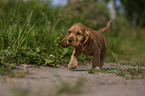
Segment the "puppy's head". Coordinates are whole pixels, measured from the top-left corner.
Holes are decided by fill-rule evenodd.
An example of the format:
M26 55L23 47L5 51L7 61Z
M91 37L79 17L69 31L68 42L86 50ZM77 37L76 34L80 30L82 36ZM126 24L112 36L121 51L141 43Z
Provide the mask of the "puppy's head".
M72 25L70 29L69 29L67 34L65 38L61 41L58 41L58 42L61 46L65 48L66 47L71 46L75 46L76 47L80 46L84 44L88 41L89 36L89 32L87 30L86 26L84 26L84 25L80 23L75 23L77 24Z

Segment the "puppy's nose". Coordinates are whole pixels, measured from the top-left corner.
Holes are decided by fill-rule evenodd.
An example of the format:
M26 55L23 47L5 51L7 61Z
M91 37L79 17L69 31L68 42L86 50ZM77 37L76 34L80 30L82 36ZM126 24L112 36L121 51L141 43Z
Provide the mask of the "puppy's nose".
M68 39L68 42L71 43L72 41L72 39Z

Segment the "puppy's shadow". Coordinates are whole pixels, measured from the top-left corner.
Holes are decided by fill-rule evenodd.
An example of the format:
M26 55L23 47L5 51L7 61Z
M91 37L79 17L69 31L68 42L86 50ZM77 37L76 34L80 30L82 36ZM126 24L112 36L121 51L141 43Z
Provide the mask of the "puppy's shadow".
M101 70L108 71L112 71L119 70L119 68L117 67L104 67L106 68L101 68ZM88 71L90 69L82 68L76 68L74 69L70 69L70 71Z
M110 71L119 70L119 68L117 67L109 67L107 68L102 68L103 70Z

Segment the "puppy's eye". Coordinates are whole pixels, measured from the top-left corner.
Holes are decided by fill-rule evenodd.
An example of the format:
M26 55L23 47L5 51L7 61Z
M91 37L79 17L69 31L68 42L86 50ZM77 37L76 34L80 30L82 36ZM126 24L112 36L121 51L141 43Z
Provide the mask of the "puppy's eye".
M68 32L71 33L71 31Z
M77 35L80 35L82 33L78 32L77 31Z

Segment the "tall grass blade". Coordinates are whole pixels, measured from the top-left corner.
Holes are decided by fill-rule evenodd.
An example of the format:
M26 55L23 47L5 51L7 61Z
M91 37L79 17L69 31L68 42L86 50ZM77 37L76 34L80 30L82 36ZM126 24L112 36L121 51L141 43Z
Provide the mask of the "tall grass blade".
M13 48L18 41L18 46L19 48L19 44L21 40L20 39L20 35L21 37L24 35L25 34L23 34L22 33L23 32L27 24L29 23L32 16L33 11L31 11L31 12L27 18L21 30L18 35L18 37L12 48L13 50ZM21 34L23 35L21 36Z
M33 25L30 29L26 35L22 40L20 46L21 46L28 35L34 27L39 20L39 18Z
M119 67L120 69L121 67L121 65L116 56L112 51L111 53Z

